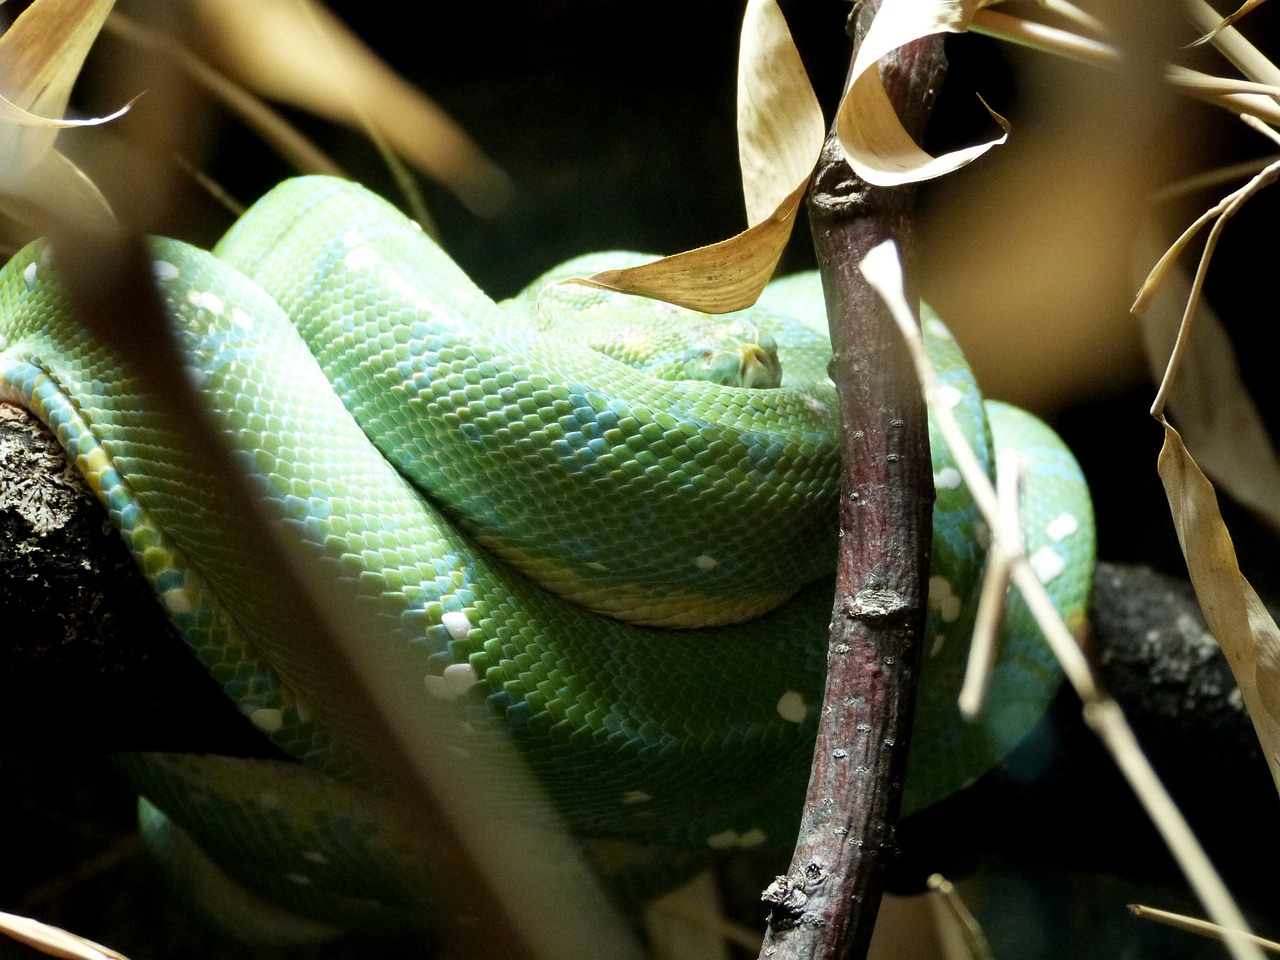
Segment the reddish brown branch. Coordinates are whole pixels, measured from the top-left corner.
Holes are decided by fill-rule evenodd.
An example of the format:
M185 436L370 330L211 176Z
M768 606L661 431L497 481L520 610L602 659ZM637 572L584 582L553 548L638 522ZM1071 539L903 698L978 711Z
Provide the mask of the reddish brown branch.
M764 892L772 911L760 957L864 957L879 907L886 858L892 855L914 703L926 602L933 494L926 407L904 344L890 316L858 270L864 254L885 239L897 242L910 277L914 244L911 188L873 188L855 177L833 137L829 138L809 198L808 210L824 286L835 357L832 367L845 427L842 452L841 542L825 698L801 830L789 871ZM880 65L890 94L909 131L922 131L945 66L940 39L928 39L902 49ZM862 36L877 4L867 3L861 9L858 36Z

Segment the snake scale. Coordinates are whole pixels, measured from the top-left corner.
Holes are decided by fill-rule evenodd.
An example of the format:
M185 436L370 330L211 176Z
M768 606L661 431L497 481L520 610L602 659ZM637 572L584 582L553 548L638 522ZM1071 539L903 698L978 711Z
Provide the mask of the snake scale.
M355 184L319 177L284 182L245 214L211 253L169 239L152 240L155 281L183 354L184 373L261 500L262 514L302 547L333 594L389 627L395 660L419 698L457 702L473 720L447 732L464 758L494 727L516 744L565 819L608 873L617 849L701 852L791 844L821 703L835 546L837 426L820 285L812 273L774 281L754 308L720 319L559 280L645 259L633 254L597 254L559 266L512 300L495 304L412 222ZM414 912L415 852L354 757L328 734L302 664L276 640L290 631L290 599L239 573L238 542L224 538L230 504L202 454L106 349L76 328L44 243L23 248L0 273L0 397L27 406L50 425L109 512L179 631L243 714L301 764L158 755L123 760L148 800L142 811L159 848L188 835L237 881L302 913L357 924L385 911ZM993 765L1037 721L1058 683L1057 667L1019 599L1011 598L986 713L966 726L953 706L984 562L986 531L936 430L932 438L937 497L924 674L904 805L909 812L952 793ZM1030 465L1022 503L1027 552L1070 625L1084 618L1094 553L1091 503L1078 467L1058 438L1035 418L1002 404L984 403L951 334L926 310L923 329L950 403L982 459L1014 446Z

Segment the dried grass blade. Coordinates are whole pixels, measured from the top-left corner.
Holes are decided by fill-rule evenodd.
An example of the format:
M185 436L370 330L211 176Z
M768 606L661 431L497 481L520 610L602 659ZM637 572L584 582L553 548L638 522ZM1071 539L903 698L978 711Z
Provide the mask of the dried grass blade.
M752 305L772 275L785 245L823 143L823 116L775 0L750 0L744 18L740 51L738 109L740 155L749 228L732 238L632 268L607 271L567 281L654 298L710 313L725 313Z
M1221 926L1204 920L1137 904L1131 904L1128 909L1137 918L1150 920L1202 936L1223 939L1226 932ZM1274 953L1280 953L1280 943L1251 934L1242 934L1262 948Z
M930 895L928 900L943 947L946 960L995 960L995 956L979 923L969 910L952 883L939 874L933 874L926 880Z
M322 4L292 0L200 0L195 8L209 32L223 64L237 78L266 97L288 103L351 126L374 130L413 166L454 192L465 205L483 216L499 212L510 198L511 186L507 175L490 160L465 130L429 98L398 75Z
M128 960L123 955L111 949L57 927L26 917L0 912L0 932L47 955L72 960Z
M1248 930L1248 925L1206 855L1142 752L1120 708L1103 689L1074 636L1058 614L1046 589L1025 557L1012 563L1012 578L1044 636L1084 704L1084 718L1103 741L1209 914L1231 930ZM889 307L910 348L921 383L932 401L941 388L905 294L900 259L891 241L875 247L863 260L862 270ZM938 425L962 475L992 531L993 540L1011 537L1002 529L994 489L962 433L952 411L943 404L931 403ZM1263 960L1260 950L1241 936L1229 936L1227 946L1235 960Z

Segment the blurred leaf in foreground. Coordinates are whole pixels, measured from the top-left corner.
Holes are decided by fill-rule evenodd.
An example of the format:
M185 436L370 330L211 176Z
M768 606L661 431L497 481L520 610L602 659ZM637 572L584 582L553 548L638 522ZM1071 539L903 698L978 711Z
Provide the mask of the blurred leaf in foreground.
M127 106L105 117L76 120L63 119L72 88L86 56L112 6L114 0L35 0L0 37L0 212L13 219L28 223L42 215L73 219L81 223L111 222L111 210L98 190L78 168L52 147L60 129L103 123L122 115Z

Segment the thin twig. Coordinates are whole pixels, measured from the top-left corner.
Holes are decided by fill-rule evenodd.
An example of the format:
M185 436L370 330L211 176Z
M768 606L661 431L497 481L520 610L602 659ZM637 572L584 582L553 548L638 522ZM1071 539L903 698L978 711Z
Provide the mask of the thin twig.
M1012 561L1012 579L1084 705L1084 718L1106 746L1208 913L1229 930L1248 931L1246 922L1199 843L1142 752L1119 706L1105 691L1029 561L1024 557ZM961 454L967 444L951 409L936 401L942 390L903 290L902 272L895 249L886 244L871 252L862 266L869 279L886 301L906 338L921 382L931 401L931 408L966 483L987 520L994 540L1013 535L1001 528L1001 517L993 508L997 498L988 476L977 465L977 456ZM1227 934L1227 946L1236 960L1262 960L1260 951L1238 935Z

